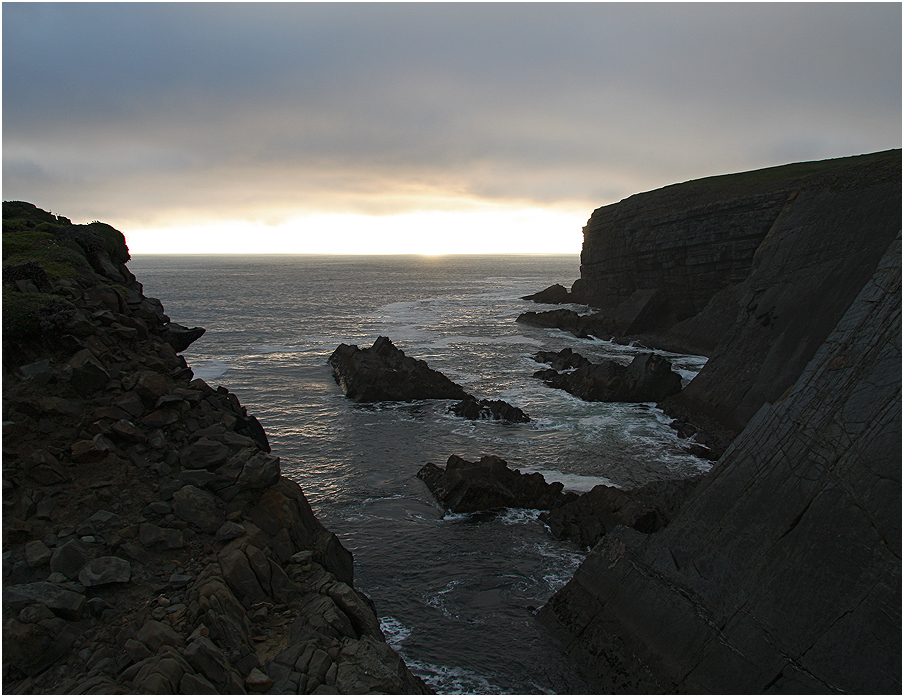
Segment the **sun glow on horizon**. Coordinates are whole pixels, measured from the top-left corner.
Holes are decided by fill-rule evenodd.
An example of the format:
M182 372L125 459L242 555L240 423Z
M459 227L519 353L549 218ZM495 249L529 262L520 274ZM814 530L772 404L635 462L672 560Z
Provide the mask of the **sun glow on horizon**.
M536 208L496 207L487 210L445 211L423 211L380 216L346 213L319 213L296 217L273 226L259 221L241 221L123 230L130 251L135 254L414 254L429 255L460 254L579 253L582 245L582 228L587 218L587 212Z

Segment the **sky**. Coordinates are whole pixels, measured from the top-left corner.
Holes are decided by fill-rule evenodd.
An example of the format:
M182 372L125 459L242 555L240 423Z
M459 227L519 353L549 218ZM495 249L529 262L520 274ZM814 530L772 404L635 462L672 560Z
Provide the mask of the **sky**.
M902 147L902 4L896 3L2 3L3 199L25 200L77 222L104 221L124 232L132 253L579 253L583 226L595 208L674 182L798 161L838 157Z

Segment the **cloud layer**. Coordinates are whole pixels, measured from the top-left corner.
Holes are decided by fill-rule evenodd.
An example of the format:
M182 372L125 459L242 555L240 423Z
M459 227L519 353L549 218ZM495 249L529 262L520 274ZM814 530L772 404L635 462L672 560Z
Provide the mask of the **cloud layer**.
M596 4L311 4L3 3L4 198L22 198L74 217L142 225L239 217L275 223L307 211L382 214L423 210L456 210L470 200L591 210L639 191L711 174L901 146L901 8L896 4Z

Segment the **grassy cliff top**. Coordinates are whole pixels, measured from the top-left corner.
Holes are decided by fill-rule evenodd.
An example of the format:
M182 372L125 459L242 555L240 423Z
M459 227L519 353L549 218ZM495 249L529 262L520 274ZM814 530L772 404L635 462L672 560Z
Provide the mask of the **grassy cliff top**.
M878 184L901 181L902 149L894 149L875 153L816 161L801 162L738 173L719 175L673 184L654 190L633 195L619 202L599 208L595 213L622 208L647 207L655 204L659 214L673 210L694 208L729 199L758 196L807 189L827 188L837 190L866 187Z
M106 255L112 262L122 264L129 260L130 256L123 234L107 224L95 221L87 225L73 225L68 218L56 216L29 203L20 201L4 201L3 205L2 256L4 274L8 269L31 262L40 265L49 279L75 277L90 274L97 266L91 262L99 253Z

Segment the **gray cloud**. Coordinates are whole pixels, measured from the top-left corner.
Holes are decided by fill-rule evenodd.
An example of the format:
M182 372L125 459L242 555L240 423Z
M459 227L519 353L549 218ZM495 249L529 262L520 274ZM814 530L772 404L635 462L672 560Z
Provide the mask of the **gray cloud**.
M311 4L3 3L4 198L25 198L74 216L152 220L187 211L256 214L306 207L383 212L415 205L424 193L465 195L508 201L597 206L641 190L715 173L898 147L901 141L901 10L897 4L606 4Z

